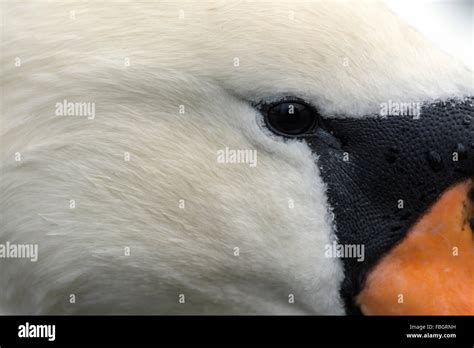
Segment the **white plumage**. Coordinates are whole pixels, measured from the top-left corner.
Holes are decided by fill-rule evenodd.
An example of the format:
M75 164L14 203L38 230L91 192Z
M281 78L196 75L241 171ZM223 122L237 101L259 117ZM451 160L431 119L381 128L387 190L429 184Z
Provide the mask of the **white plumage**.
M435 49L378 3L342 2L236 2L232 1L138 2L4 2L2 6L5 17L2 56L3 76L1 207L0 243L38 243L38 260L0 259L0 310L5 314L34 313L181 313L340 314L344 313L338 290L344 274L339 260L324 257L324 246L335 240L324 188L313 154L305 144L296 141L284 142L261 128L260 116L249 102L281 95L294 95L309 101L327 117L342 113L355 117L379 111L380 103L390 100L415 101L472 94L471 73L453 59ZM226 148L258 150L258 165L217 163L216 153ZM94 103L96 117L56 116L56 104L64 101Z

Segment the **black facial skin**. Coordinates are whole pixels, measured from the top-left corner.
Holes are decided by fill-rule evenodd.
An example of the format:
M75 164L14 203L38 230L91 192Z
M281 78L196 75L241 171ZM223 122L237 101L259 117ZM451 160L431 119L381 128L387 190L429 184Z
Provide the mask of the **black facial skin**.
M414 224L448 187L474 176L474 98L460 102L448 101L422 106L418 120L410 116L398 116L358 118L338 118L324 119L318 116L317 126L307 133L298 136L319 156L318 164L322 177L328 188L327 195L335 215L336 233L340 244L363 244L365 248L365 260L359 263L356 258L342 258L346 274L340 291L348 314L361 314L355 302L356 295L362 290L367 273L381 257L401 241ZM458 161L453 161L453 152L458 152ZM403 209L399 208L399 200L403 200Z

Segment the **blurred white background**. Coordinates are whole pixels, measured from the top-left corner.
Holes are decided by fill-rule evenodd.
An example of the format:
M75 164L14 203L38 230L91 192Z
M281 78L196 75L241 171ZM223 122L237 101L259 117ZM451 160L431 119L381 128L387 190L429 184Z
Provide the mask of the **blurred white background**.
M392 10L426 36L442 49L450 54L459 58L469 67L474 70L474 45L473 41L474 21L474 0L384 0L392 9Z

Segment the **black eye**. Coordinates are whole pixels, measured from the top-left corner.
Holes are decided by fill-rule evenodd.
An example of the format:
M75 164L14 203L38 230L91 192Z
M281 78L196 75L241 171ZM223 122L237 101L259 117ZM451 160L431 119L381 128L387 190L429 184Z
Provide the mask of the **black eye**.
M317 113L312 107L301 101L284 101L267 105L261 109L264 114L267 127L275 133L281 135L293 137L304 135L313 129L317 123Z

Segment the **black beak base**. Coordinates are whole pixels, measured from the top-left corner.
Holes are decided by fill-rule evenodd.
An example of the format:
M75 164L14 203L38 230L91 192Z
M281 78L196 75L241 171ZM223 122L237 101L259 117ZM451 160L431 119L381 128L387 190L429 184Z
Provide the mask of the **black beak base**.
M344 258L345 277L341 290L348 314L361 314L354 300L362 288L368 271L379 259L404 237L409 229L446 189L456 183L474 176L474 97L460 100L452 100L422 105L419 116L396 116L356 118L342 118L324 119L316 135L305 139L312 150L319 156L318 165L327 188L328 199L334 213L338 243L345 245L365 245L365 261L359 262L357 258Z

